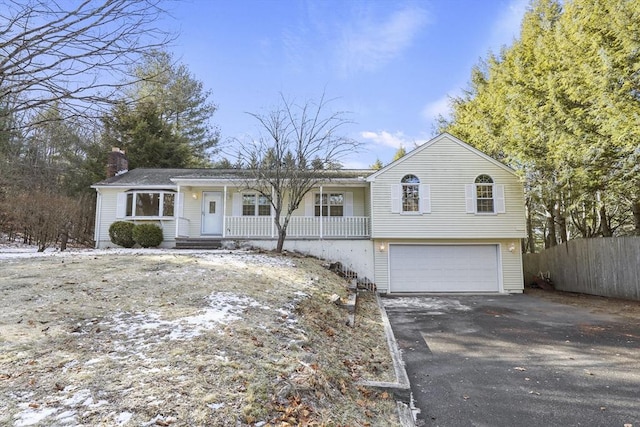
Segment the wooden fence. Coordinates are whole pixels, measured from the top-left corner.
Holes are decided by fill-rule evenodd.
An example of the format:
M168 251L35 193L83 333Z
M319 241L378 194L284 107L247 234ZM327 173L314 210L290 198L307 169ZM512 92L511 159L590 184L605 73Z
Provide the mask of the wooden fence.
M532 282L532 277L540 272L549 273L557 290L620 298L640 300L640 237L632 236L607 238L576 239L536 254L525 254L523 258L524 277L526 285Z

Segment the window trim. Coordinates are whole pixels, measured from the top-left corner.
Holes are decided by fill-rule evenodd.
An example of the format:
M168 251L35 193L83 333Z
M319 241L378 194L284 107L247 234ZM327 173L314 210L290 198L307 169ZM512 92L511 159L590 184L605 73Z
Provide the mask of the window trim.
M267 197L257 192L242 192L241 195L241 207L240 216L245 217L267 217L272 216L271 202L270 204ZM254 197L253 210L253 214L245 214L244 207L250 205L244 203L245 199L245 196L250 196ZM269 214L260 214L260 206L269 206ZM266 203L259 203L262 201L266 201Z
M400 181L400 209L401 207L400 213L404 215L420 215L421 213L420 200L421 202L421 181L416 175L412 174L406 174ZM405 202L406 195L406 191L409 187L413 187L413 200L409 200ZM415 209L409 210L405 210L405 205L410 201L414 205Z
M391 184L391 213L406 216L418 216L427 214L431 214L432 210L431 184L425 184L417 175L409 173L403 176L404 177L395 183ZM403 191L405 185L413 185L417 186L417 210L413 211L405 211L403 202L404 190ZM405 183L401 181L408 177L414 177L417 182Z
M175 219L176 217L179 193L173 190L158 190L152 189L148 190L142 189L124 191L123 203L124 203L123 211L124 215L123 218L144 220L149 219L159 220L166 219ZM159 194L158 211L158 215L135 215L136 201L138 194ZM173 215L164 215L164 208L165 198L166 194L173 195ZM129 206L129 196L131 196L131 206Z
M496 206L495 183L493 179L490 175L486 174L481 174L476 177L474 181L474 185L475 213L481 215L493 215L497 214ZM479 210L480 202L484 201L491 201L491 210ZM482 187L490 189L491 197L479 197L479 193Z
M313 217L318 218L322 217L325 218L339 218L346 217L347 197L346 192L342 191L330 191L328 192L314 192L312 198L313 196ZM331 206L340 206L342 209L342 215L331 215ZM331 196L335 196L337 195L341 196L342 202L341 204L330 204ZM324 215L323 208L325 205L327 209L327 215ZM325 198L326 196L327 203L325 204L322 203L322 198ZM317 200L319 200L320 204L316 203Z
M466 213L484 216L488 216L506 214L505 185L500 183L496 183L494 178L487 174L480 174L475 178L473 183L465 184ZM493 211L489 212L478 211L478 200L477 193L479 185L491 185L492 189ZM486 176L493 182L476 182L481 176ZM484 200L489 200L485 198Z

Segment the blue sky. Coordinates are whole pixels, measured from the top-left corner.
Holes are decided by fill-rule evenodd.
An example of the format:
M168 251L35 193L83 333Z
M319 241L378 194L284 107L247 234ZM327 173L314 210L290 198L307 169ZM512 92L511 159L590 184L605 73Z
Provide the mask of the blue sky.
M363 151L341 161L347 168L366 168L378 158L388 164L399 145L403 145L409 150L434 136L434 117L448 110L448 96L459 94L468 84L471 68L490 51L498 52L501 46L510 44L519 33L520 23L529 0L425 0L421 1L305 0L187 0L179 3L170 11L174 19L167 24L181 33L170 49L212 93L212 100L219 108L212 121L220 128L222 140L259 135L256 119L246 113L266 113L278 104L281 92L287 99L299 102L318 99L323 92L335 101L330 103L331 111L348 111L354 123L342 128L344 134L363 143Z

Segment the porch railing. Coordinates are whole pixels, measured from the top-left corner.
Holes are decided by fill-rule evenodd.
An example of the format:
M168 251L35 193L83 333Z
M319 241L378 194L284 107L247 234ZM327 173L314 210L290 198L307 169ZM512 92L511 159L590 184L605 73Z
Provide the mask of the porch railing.
M305 217L293 216L290 220L287 232L287 237L314 238L364 238L369 236L369 217ZM250 238L266 238L277 237L277 230L271 217L249 217L229 216L225 218L226 230L225 237Z

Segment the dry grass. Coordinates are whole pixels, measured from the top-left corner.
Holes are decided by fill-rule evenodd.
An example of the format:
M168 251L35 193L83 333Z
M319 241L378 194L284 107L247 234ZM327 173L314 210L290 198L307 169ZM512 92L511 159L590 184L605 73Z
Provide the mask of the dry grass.
M194 426L267 425L308 425L383 426L398 425L394 401L355 384L358 379L393 381L392 367L374 295L361 293L355 329L345 326L346 312L328 301L333 293L346 296L345 282L322 267L317 260L241 252L190 253L165 251L87 252L0 260L0 291L4 308L0 313L0 425L83 425L87 426L148 425Z

